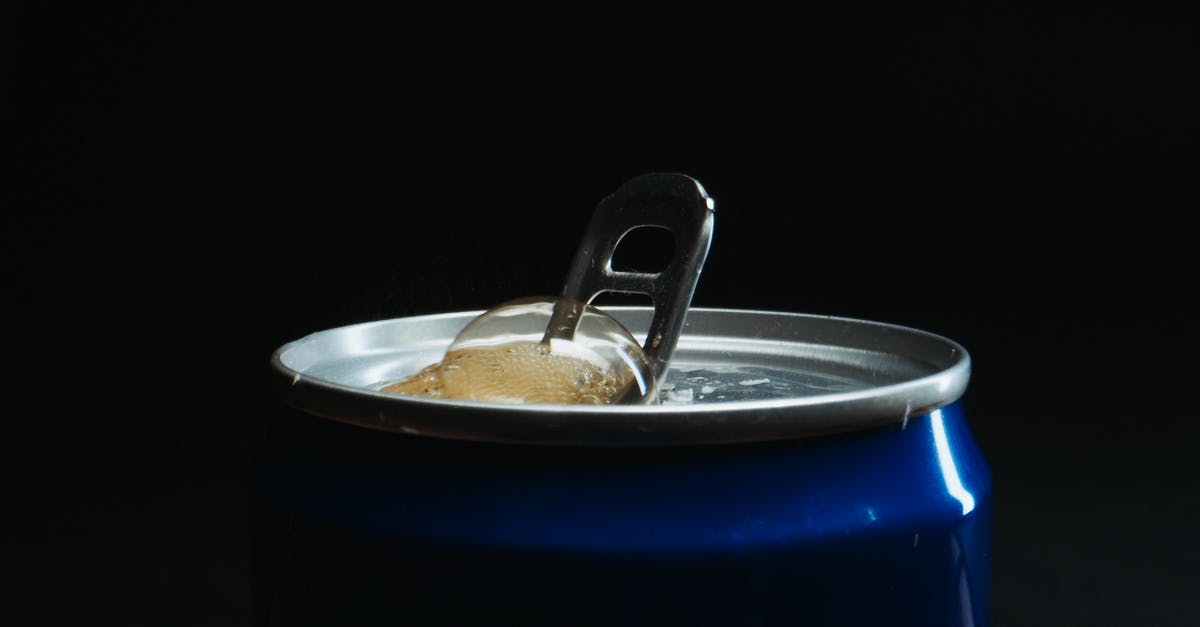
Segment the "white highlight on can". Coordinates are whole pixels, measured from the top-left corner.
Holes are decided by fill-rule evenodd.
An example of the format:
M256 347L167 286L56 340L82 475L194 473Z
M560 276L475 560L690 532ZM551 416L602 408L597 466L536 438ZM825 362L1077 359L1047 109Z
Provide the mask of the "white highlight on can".
M690 389L672 389L668 391L666 395L668 400L675 402L680 402L685 403L693 401L693 390L689 388Z
M947 439L942 411L938 409L930 414L933 435L938 461L948 492L961 503L963 516L975 509L975 501L973 495L967 491L960 478Z

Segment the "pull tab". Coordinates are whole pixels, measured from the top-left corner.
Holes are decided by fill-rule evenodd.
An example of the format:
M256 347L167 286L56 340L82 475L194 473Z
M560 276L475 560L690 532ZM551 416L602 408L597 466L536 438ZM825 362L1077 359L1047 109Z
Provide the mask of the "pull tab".
M656 389L662 380L675 348L712 239L714 216L714 203L699 182L686 175L670 173L650 173L630 179L597 205L572 264L560 298L556 302L543 341L573 338L584 306L604 291L647 294L652 298L654 313L643 350L652 367ZM647 226L664 228L672 233L676 252L664 270L657 273L625 272L612 270L612 256L621 239L632 230Z

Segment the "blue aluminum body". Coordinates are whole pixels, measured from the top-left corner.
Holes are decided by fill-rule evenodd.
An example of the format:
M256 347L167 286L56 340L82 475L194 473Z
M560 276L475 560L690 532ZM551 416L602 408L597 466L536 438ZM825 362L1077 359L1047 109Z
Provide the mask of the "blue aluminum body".
M960 401L902 424L842 434L763 443L680 447L554 447L454 441L373 431L282 408L257 468L255 499L255 613L260 625L864 625L988 625L992 493L990 472L969 431Z

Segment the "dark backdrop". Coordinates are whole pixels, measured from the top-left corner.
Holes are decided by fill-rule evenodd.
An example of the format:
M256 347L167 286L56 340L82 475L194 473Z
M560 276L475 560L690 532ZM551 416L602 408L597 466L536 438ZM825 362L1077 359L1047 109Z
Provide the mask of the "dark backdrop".
M244 624L248 612L245 479L260 418L272 408L265 363L273 348L312 331L382 318L489 306L511 297L556 293L594 204L626 179L648 171L681 171L699 179L717 201L716 237L693 304L858 317L913 326L954 338L968 348L975 364L965 406L997 482L993 624L1197 624L1200 501L1193 486L1195 309L1182 301L1195 290L1196 28L1173 7L872 3L728 8L505 7L243 3L123 3L11 4L4 13L15 42L6 58L5 266L11 352L6 436L5 559L23 587L14 611L45 624L76 615L90 624Z

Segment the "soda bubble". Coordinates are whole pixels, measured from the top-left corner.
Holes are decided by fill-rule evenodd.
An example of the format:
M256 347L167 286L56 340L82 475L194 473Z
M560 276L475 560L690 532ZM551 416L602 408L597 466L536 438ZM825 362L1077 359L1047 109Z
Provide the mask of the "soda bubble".
M513 403L609 404L631 396L653 395L654 381L652 370L637 341L617 320L596 308L584 305L576 332L571 339L555 338L545 341L545 332L554 307L553 299L532 298L506 302L489 310L475 319L462 330L451 344L442 360L405 379L383 386L383 391L441 398Z

